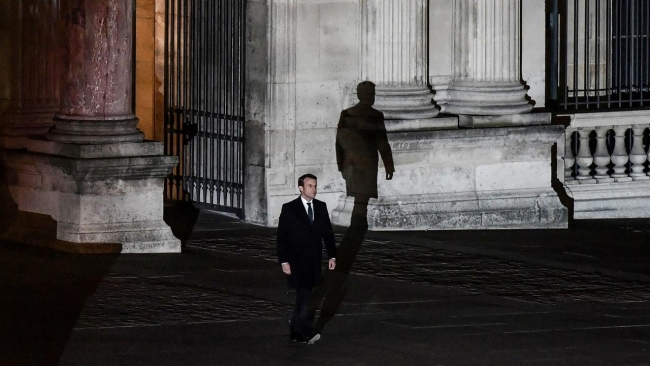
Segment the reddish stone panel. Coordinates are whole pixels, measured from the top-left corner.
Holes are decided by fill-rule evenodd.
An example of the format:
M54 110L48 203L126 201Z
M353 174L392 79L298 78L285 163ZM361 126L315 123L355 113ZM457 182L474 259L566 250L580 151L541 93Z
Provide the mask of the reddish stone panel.
M133 18L133 1L119 0L65 0L62 16L64 35L62 40L63 62L63 80L62 97L59 114L68 116L89 117L127 117L133 115L132 94L133 70L132 66Z

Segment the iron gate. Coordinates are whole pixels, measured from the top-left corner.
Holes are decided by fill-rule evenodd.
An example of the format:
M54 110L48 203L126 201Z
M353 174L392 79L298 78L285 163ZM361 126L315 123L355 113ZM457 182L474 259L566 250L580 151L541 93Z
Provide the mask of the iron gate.
M166 0L165 85L165 144L166 154L179 156L180 163L167 178L165 188L165 198L172 200L189 201L243 217L244 211L244 118L245 22L246 0Z
M562 110L639 108L650 106L650 2L646 0L552 0L550 23L551 35L551 63L550 98Z

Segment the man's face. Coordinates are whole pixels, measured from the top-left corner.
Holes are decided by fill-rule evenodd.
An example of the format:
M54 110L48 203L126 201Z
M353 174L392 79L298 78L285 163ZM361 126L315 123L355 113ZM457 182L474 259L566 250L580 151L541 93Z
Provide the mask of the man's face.
M316 196L317 190L317 182L315 179L309 178L305 178L303 182L303 186L299 186L299 189L303 198L308 201L310 201Z

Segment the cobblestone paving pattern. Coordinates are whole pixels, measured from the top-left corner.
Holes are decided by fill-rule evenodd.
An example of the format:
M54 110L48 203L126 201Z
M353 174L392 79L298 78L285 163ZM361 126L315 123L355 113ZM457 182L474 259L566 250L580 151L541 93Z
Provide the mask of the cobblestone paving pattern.
M392 241L365 240L355 262L352 272L358 274L433 285L463 290L470 293L491 295L543 304L552 304L575 301L588 301L602 303L617 303L650 301L650 285L599 275L538 266L527 263L410 245ZM107 276L93 295L88 298L74 329L200 323L286 317L292 306L190 285L161 278L119 277L114 273ZM262 259L276 261L275 236L249 236L214 239L193 240L186 246Z
M360 251L357 256L352 272L365 275L389 278L417 283L423 283L463 290L472 293L487 294L536 303L549 304L576 301L587 301L603 303L617 303L650 301L650 286L644 283L628 281L600 275L539 266L527 263L415 246L392 241L364 240ZM225 238L191 241L187 246L222 252L275 260L276 253L274 236L257 236L253 237Z
M267 301L169 281L160 278L118 277L109 275L102 282L95 293L87 299L74 329L139 326L149 326L165 324L183 324L286 317L291 311L291 306Z

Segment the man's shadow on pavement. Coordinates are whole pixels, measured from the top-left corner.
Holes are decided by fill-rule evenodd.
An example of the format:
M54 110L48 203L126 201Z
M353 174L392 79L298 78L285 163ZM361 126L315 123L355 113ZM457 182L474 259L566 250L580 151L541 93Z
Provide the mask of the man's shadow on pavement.
M341 112L336 139L336 152L338 168L346 182L347 195L355 198L349 227L342 239L337 251L336 268L332 271L325 271L323 285L315 290L310 301L310 310L314 314L322 303L320 315L314 326L315 332L321 332L324 327L336 314L346 294L348 277L368 228L367 209L369 199L378 197L377 186L378 164L380 154L385 167L387 180L393 179L394 167L391 150L387 137L383 113L371 107L375 101L375 85L368 80L357 85L358 104Z

